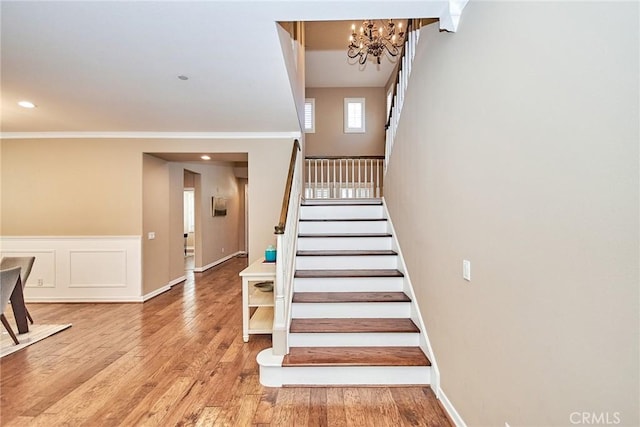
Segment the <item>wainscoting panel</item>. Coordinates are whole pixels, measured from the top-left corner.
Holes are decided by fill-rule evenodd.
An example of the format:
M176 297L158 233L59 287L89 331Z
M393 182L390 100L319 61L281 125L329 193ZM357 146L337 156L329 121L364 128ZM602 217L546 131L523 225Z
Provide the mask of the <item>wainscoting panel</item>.
M141 253L141 236L97 236L51 237L29 236L27 237L0 237L1 256L35 256L36 260L25 289L25 298L27 302L142 302Z
M33 265L32 270L26 284L26 288L54 288L55 284L56 270L55 272L56 260L56 251L53 249L34 251L7 251L3 240L2 246L3 250L1 256L18 257L35 256L37 261Z
M126 287L126 251L121 250L107 251L70 251L70 281L69 286L77 288L82 287Z

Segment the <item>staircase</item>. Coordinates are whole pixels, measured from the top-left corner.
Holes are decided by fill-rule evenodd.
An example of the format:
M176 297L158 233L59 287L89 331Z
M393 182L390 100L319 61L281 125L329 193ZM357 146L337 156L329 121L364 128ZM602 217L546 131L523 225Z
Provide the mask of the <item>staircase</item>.
M399 258L381 199L352 199L347 201L325 200L309 200L301 204L289 334L289 353L277 361L262 353L257 357L261 367L261 382L265 385L376 385L427 384L431 382L431 364L421 348L421 333L412 318L417 318L417 311L406 291L407 285L403 274L399 269Z

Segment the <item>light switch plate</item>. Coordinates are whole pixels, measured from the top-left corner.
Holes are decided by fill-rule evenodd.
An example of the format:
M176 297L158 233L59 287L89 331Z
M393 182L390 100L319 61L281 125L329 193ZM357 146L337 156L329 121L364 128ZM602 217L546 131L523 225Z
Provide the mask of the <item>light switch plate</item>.
M471 265L469 260L463 260L463 279L470 281L471 279Z
M148 239L151 240L155 239L155 232L149 232L148 235Z

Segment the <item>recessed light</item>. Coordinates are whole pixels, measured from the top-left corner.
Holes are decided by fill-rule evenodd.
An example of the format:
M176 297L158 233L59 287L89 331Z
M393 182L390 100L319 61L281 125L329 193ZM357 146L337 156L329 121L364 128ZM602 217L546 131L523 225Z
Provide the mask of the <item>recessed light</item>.
M203 160L210 160L211 158L210 156L206 155L202 155L201 158Z
M24 108L30 108L28 109L34 108L37 106L33 103L25 100L26 101L22 101L18 102L18 105Z

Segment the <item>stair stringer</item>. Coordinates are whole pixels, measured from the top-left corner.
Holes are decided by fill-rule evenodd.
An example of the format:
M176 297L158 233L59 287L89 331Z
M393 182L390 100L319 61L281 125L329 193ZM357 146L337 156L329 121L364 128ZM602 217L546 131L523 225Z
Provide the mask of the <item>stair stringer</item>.
M393 222L387 207L386 200L382 197L384 215L387 220L388 231L392 236L392 249L398 253L398 264L397 269L404 274L403 281L403 290L411 300L411 320L417 325L420 330L419 337L419 346L431 362L431 388L436 393L436 397L440 398L440 376L437 361L429 340L426 327L421 314L411 281L409 272L402 253L393 224Z

